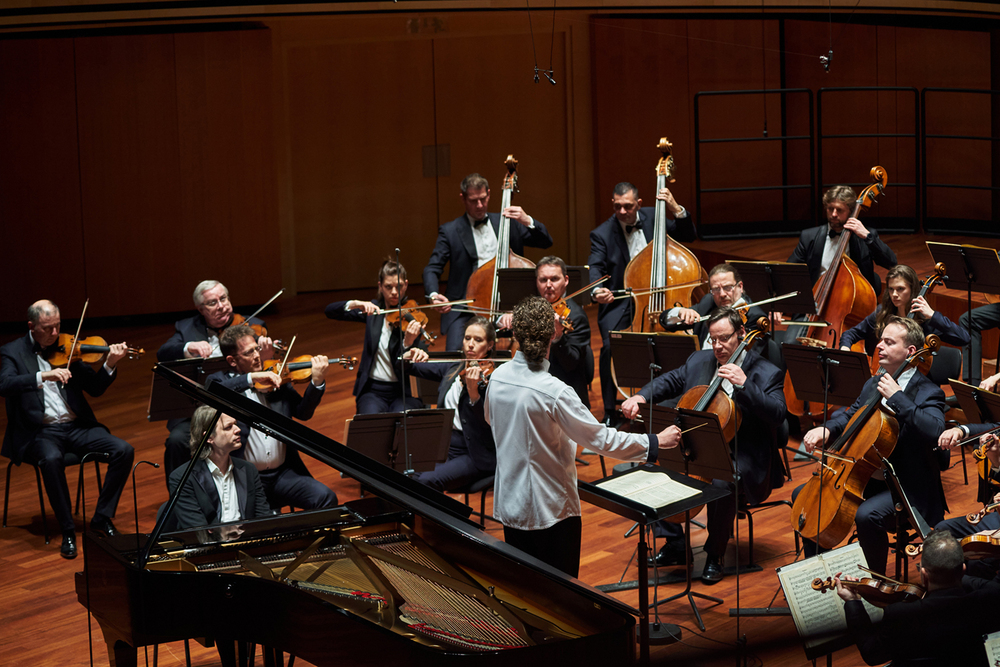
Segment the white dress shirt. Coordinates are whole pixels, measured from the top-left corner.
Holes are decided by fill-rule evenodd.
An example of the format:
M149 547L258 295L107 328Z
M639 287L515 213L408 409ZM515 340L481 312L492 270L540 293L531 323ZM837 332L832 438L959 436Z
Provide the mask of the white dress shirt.
M829 224L828 227L821 266L821 271L825 273L829 268L835 255L835 251L841 237L831 238L829 234ZM848 245L843 256L849 257L849 252L850 246L848 241ZM841 234L851 234L850 230L843 230Z
M227 470L223 471L210 459L206 459L208 469L211 474L219 496L220 504L220 512L219 523L224 523L241 520L242 518L239 507L238 494L234 477L234 467L231 459Z
M472 231L475 244L478 261L477 268L480 267L495 257L496 257L498 249L498 239L492 225L489 220L488 215L483 223L477 226L466 213L466 217L469 222Z
M372 379L385 382L396 382L398 379L394 371L392 362L389 357L389 343L393 327L388 321L388 319L384 319L378 347L376 353L370 376Z
M577 443L620 460L647 461L658 453L656 435L639 435L620 432L600 424L583 404L574 389L550 374L547 359L537 371L530 368L522 352L518 351L512 360L491 373L484 409L496 443L497 465L495 477L494 516L507 527L523 530L539 530L548 528L565 519L581 515L575 459Z
M254 464L258 471L263 471L277 468L285 462L286 447L284 443L269 435L251 427L247 440L244 456L246 460ZM259 393L252 385L243 394L265 407L270 407L266 394Z

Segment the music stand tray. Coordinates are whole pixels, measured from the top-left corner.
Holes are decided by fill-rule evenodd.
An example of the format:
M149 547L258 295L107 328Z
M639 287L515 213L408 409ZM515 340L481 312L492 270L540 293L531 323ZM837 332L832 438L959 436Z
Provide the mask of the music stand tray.
M991 423L1000 421L1000 394L991 392L955 379L950 379L949 382L954 392L959 404L962 408L969 424L984 423Z
M858 397L865 383L872 377L869 358L864 353L837 349L821 348L797 344L783 343L782 348L783 357L796 394L800 399L821 404L838 405L852 405ZM829 375L829 391L825 393L824 380L828 369ZM825 357L839 363L829 365L822 362Z
M637 333L633 332L614 331L610 333L611 356L614 373L619 387L643 387L651 381L653 377L681 366L691 354L698 350L698 338L692 335L661 332ZM651 368L651 364L658 366L659 370Z
M509 312L525 297L538 295L535 272L535 268L506 268L497 270L498 278L498 289L500 296L500 311ZM588 284L589 266L566 266L568 281L567 292L573 292Z
M196 400L174 390L165 378L154 373L152 377L150 395L146 419L151 422L190 418L199 404ZM199 358L161 362L160 365L173 371L188 379L203 385L208 376L216 372L231 368L224 357Z
M963 244L944 243L927 241L926 245L934 261L944 263L950 275L944 282L947 288L965 292L972 284L976 291L992 294L1000 294L1000 255L995 249Z
M399 472L415 471L420 472L433 470L435 465L446 460L450 441L454 409L422 409L396 413L360 414L354 416L347 429L346 446Z

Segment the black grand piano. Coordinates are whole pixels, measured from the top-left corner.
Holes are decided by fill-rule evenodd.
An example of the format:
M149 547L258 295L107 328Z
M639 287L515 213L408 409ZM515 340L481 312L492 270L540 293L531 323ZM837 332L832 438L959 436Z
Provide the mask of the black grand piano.
M250 642L295 655L316 665L387 664L454 664L527 665L554 660L593 664L629 664L635 660L635 621L630 607L494 539L469 520L469 508L215 383L209 390L159 365L153 370L195 399L273 435L358 480L368 492L365 498L331 509L297 513L182 532L159 533L168 516L163 515L150 535L120 535L112 539L84 535L85 571L77 575L78 600L94 614L104 634L112 667L136 665L136 648L189 638L208 638L220 643Z

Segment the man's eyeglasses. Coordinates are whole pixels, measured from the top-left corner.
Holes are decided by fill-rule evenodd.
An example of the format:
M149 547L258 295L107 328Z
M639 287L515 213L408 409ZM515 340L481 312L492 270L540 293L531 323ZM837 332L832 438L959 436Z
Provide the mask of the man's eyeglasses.
M239 352L240 356L247 358L252 358L256 354L260 352L261 348L255 345L255 346L246 350Z
M229 299L228 295L225 295L220 298L205 302L201 305L211 310L221 303L228 303Z
M712 346L719 344L721 345L726 343L734 336L736 332L734 331L727 335L719 337L708 337L708 340Z
M727 285L724 285L717 287L711 289L710 292L714 295L719 295L724 292L728 294L732 293L736 287L736 284L731 284Z

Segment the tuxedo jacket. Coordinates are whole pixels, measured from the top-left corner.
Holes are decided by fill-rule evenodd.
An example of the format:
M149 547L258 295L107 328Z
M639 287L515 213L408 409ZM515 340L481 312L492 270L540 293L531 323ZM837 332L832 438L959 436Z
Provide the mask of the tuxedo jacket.
M700 301L691 308L701 316L705 316L711 314L717 307L711 292L702 297ZM699 343L699 347L703 346L708 333L707 321L696 323L691 329L692 333L698 338ZM759 307L755 305L751 305L747 312L746 322L749 325L755 322L761 317L766 318L767 314ZM667 314L670 310L664 310L660 316L660 324L667 327ZM748 295L744 294L744 298L747 302L752 304L752 301Z
M625 236L616 217L612 216L590 232L591 251L588 259L590 282L595 281L606 275L611 277L600 286L613 290L625 289L625 270L631 258ZM602 339L606 339L610 331L629 327L633 318L634 306L632 299L618 299L608 304L600 304L598 308L598 322ZM689 211L688 216L678 221L667 218L667 234L679 241L689 241L695 238L694 222ZM640 209L638 216L647 244L652 240L654 231L655 207L645 207Z
M352 394L357 397L367 390L373 365L378 351L385 315L376 315L368 316L360 309L347 310L347 301L340 301L328 305L325 310L326 316L331 319L365 323L365 336L362 355L358 364L356 380ZM403 344L403 334L400 328L393 328L389 341L389 356L393 363L397 379L402 371L402 365L396 361L405 351ZM413 347L427 348L422 338L418 337ZM409 382L403 382L405 397L411 397ZM382 307L378 300L371 300L376 306Z
M208 328L203 316L199 313L193 316L175 322L175 330L170 339L157 350L157 361L170 361L184 358L184 348L188 342L204 341L208 340ZM246 323L264 326L264 321L253 316Z
M428 295L440 291L439 282L446 265L450 264L447 289L442 294L450 301L465 298L468 281L478 267L478 257L471 226L465 213L457 218L440 226L435 246L430 258L423 271L424 292ZM545 226L535 218L533 230L515 221L510 222L509 243L511 252L522 254L525 246L545 249L554 243ZM466 315L452 310L441 316L441 331L445 332L455 320ZM488 219L499 239L500 213L488 213ZM475 304L489 308L488 304Z
M895 414L899 429L898 441L888 459L892 465L908 498L932 527L944 518L945 502L939 467L933 450L945 425L944 414L945 396L941 389L917 371L904 389L885 401ZM831 434L828 447L842 434L852 415L863 407L867 400L877 394L878 375L866 383L860 396L850 408L835 412L827 424Z
M266 394L268 405L270 409L286 417L293 418L303 421L309 420L313 415L326 390L316 388L310 380L303 395L299 394L291 384L285 384L273 392ZM206 381L206 386L218 381L227 388L242 394L251 387L245 374L238 374L233 371L220 371L209 376ZM304 476L311 476L294 445L285 442L285 460L283 465ZM249 428L241 422L241 437L244 444L248 442ZM242 447L231 454L233 458L243 459L245 449Z
M857 265L861 273L872 286L877 297L881 292L881 281L874 269L875 263L887 269L897 265L896 254L879 238L877 230L868 228L871 233L871 239L867 242L849 231L842 232L850 234L849 249L849 256ZM829 231L828 223L823 225L806 229L801 232L799 242L787 261L791 263L807 263L811 281L815 284L822 272L822 260L826 241Z
M560 340L552 344L549 356L550 365L549 370L550 374L561 380L574 389L584 404L589 408L590 404L588 387L594 377L594 358L590 343L591 336L588 318L583 308L569 298L567 304L571 311L569 318L573 325L573 331L565 330Z
M970 338L968 332L954 323L939 311L935 312L931 318L920 323L925 335L937 334L943 342L960 347L968 345ZM875 312L871 314L854 327L845 331L841 337L839 345L850 347L860 340L864 340L867 354L873 354L877 343L876 324L877 315L883 306L879 305Z
M733 399L742 414L741 425L737 433L738 447L737 467L740 478L740 489L749 504L754 505L764 501L772 489L780 487L784 479L782 464L777 451L777 433L785 418L786 407L783 392L784 373L752 349L746 356L741 367L747 377L743 390L734 390ZM648 403L657 403L678 396L698 385L709 385L717 371L718 363L712 350L701 350L690 355L684 365L658 377L639 392Z
M954 666L985 667L989 664L983 645L983 636L1000 628L1000 617L995 613L1000 604L1000 589L994 581L978 590L968 593L961 587L929 591L921 600L891 604L884 608L884 615L880 623L873 623L860 601L847 601L844 606L850 637L857 645L862 657L868 665L879 665L891 659L893 667L949 667Z
M7 423L1 453L20 465L27 448L32 442L43 425L44 415L44 402L43 391L36 383L36 376L40 369L30 336L26 335L0 347L0 396L4 397L7 416ZM62 396L76 417L76 423L83 426L106 428L98 422L85 397L84 392L96 397L102 395L114 380L116 373L110 375L102 365L98 371L80 360L70 365L71 379L65 386L58 384Z
M177 492L181 478L189 465L194 467L187 482L181 491L174 509L174 517L170 525L173 530L184 530L220 523L221 506L218 491L205 459L198 459L178 468L172 472L168 480L168 486L171 497ZM240 513L244 521L267 516L273 513L268 503L257 471L253 464L239 458L231 457Z
M485 396L485 385L480 383L480 397L475 405L470 404L469 395L463 379L458 375L460 364L422 363L410 365L410 372L416 377L439 382L437 407L443 408L446 395L455 382L461 382L463 386L459 400L458 411L462 426L462 433L465 440L468 452L476 468L484 472L494 472L496 467L496 446L490 426L486 421L484 412Z

